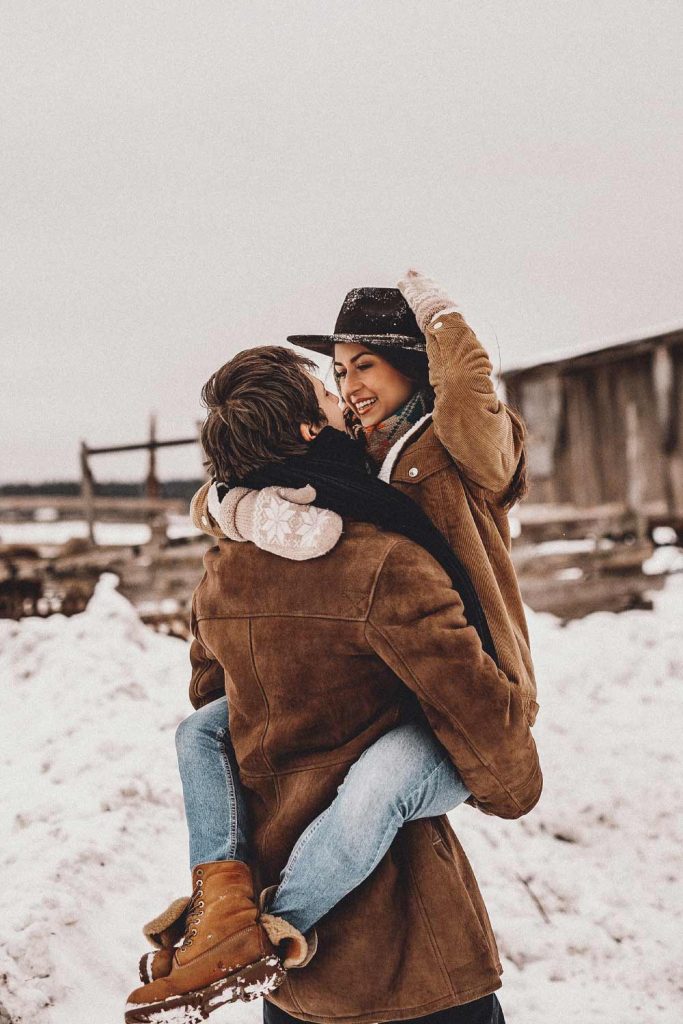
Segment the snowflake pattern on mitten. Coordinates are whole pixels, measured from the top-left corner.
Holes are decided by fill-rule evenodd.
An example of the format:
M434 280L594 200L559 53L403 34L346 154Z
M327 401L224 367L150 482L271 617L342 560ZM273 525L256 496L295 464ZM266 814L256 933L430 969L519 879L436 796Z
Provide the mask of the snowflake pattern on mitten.
M255 503L250 539L264 550L295 560L304 560L322 556L334 547L342 532L342 520L336 513L308 504L300 504L291 500L297 493L291 489L271 487L259 491Z

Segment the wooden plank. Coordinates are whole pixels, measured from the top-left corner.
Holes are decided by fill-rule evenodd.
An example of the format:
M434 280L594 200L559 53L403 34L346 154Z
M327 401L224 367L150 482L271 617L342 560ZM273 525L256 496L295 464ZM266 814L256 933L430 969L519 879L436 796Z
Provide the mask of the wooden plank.
M542 545L538 546L530 545L513 549L513 561L518 574L549 576L569 568L581 569L585 574L609 574L639 571L644 561L652 555L654 546L650 541L631 544L615 543L613 546L588 550L569 550L557 552L545 552Z
M634 608L652 608L652 602L649 593L662 589L666 576L645 576L641 574L632 574L627 576L583 578L573 581L568 580L536 577L522 578L520 582L523 599L534 611L551 613L565 620L580 618L599 610L618 612Z
M105 511L115 512L130 512L143 513L157 511L164 511L182 514L189 512L189 502L176 498L165 498L151 499L144 497L93 496L94 511L99 514ZM83 499L79 496L27 495L1 495L0 500L0 512L32 511L38 508L52 507L61 513L73 512L75 518L83 518Z

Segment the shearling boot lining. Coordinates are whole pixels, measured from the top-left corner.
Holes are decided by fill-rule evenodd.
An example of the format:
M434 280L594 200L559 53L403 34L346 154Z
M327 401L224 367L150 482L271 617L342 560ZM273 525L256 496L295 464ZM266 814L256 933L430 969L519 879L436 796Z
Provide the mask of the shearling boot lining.
M279 917L268 914L261 914L260 921L270 940L276 948L283 942L284 957L282 962L285 969L299 968L305 966L313 956L317 948L317 935L313 929L310 934L310 944L302 933L288 922Z
M175 899L163 912L143 926L143 934L156 949L171 948L177 943L184 933L184 916L190 901L189 897Z

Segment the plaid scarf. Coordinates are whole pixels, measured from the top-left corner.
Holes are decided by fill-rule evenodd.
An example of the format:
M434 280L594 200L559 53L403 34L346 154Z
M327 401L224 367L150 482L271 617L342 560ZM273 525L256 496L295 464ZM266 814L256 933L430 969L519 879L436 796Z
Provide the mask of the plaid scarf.
M393 414L379 424L366 428L362 431L365 437L366 453L375 468L379 468L382 464L392 446L419 420L431 411L432 405L428 391L424 389L417 391Z

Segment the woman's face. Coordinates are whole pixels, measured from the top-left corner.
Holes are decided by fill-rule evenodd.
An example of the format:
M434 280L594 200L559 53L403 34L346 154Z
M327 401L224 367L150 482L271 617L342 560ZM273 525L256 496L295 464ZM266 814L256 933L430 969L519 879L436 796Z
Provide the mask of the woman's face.
M389 417L409 399L416 389L414 381L404 375L382 357L362 344L352 343L337 343L334 352L334 369L344 401L360 420L363 427L375 426Z

